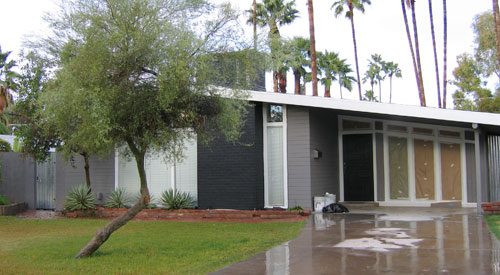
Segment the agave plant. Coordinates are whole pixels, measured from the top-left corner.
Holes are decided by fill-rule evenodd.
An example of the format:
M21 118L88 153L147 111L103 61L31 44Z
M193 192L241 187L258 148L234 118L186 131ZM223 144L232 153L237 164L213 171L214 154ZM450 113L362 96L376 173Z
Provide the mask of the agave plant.
M91 193L91 189L84 184L82 184L73 187L72 191L68 194L66 198L66 202L64 207L66 211L84 210L95 209L95 202L94 204L95 199L94 195Z
M124 208L128 206L131 202L131 199L129 195L124 189L120 188L119 188L115 190L108 196L105 206L111 208Z
M166 208L170 210L179 209L186 209L193 208L194 206L194 200L188 192L183 192L176 190L169 189L169 190L164 191L161 196L161 202Z

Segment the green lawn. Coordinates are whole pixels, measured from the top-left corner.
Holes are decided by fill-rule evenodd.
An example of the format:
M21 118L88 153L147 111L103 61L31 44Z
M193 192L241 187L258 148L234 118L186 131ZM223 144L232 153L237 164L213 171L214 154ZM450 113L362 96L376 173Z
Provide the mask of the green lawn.
M484 215L484 217L486 220L489 226L489 229L494 233L496 237L500 240L500 215Z
M91 258L76 260L72 258L107 221L78 219L44 220L31 220L0 216L0 274L128 274L145 273L178 274L204 274L239 261L296 237L306 222L288 223L241 223L151 222L131 222L114 233L106 243Z

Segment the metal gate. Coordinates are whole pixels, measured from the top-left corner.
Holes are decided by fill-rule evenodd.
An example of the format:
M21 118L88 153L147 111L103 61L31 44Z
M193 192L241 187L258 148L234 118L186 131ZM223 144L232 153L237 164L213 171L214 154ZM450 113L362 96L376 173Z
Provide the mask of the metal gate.
M55 208L56 193L55 190L56 166L56 154L51 152L46 161L42 163L36 163L36 209L54 210Z
M500 136L488 136L488 165L489 171L490 193L490 201L500 201Z

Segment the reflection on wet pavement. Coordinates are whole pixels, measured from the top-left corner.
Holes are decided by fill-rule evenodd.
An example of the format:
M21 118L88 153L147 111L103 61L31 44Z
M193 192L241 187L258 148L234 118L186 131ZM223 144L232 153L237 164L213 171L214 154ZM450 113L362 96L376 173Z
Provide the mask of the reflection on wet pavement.
M354 209L348 214L313 214L298 238L216 272L213 274L384 274L500 274L500 242L489 231L486 223L481 215L476 214L475 209L395 208Z

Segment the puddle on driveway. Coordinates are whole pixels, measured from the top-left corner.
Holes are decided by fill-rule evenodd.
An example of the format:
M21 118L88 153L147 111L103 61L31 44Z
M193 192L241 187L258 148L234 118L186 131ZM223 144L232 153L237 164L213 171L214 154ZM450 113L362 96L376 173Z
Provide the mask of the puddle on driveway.
M298 238L241 262L215 272L217 274L420 274L500 274L500 242L490 233L486 223L481 216L476 215L474 210L468 211L461 209L455 213L451 210L441 211L427 208L419 209L392 208L385 212L384 208L378 208L376 213L314 214L300 234Z

